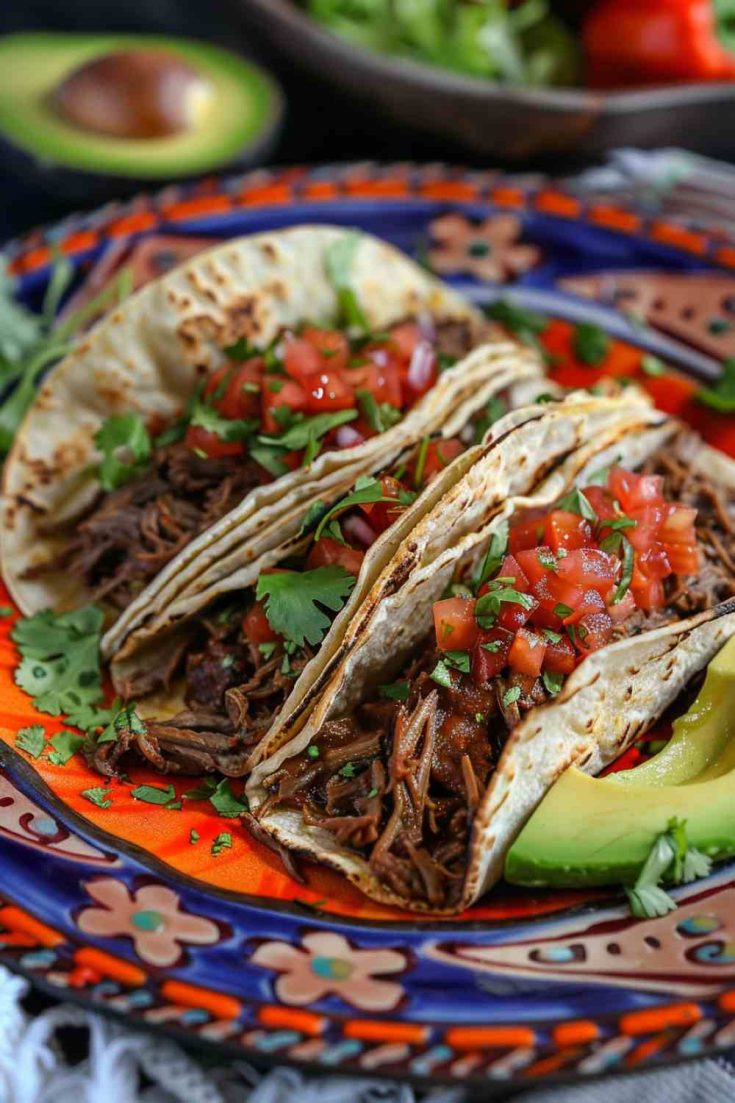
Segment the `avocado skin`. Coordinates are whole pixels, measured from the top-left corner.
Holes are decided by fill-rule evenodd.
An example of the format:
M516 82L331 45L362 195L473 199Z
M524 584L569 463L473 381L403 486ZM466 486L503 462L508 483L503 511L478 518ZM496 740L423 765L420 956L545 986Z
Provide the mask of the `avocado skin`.
M653 758L634 769L595 779L572 767L566 770L531 816L506 856L505 877L509 882L530 886L577 887L634 882L655 840L673 816L686 821L688 842L713 858L735 856L735 638L722 649L709 666L704 685L688 712L676 720L671 741Z
M0 36L0 153L4 170L23 184L24 198L54 199L54 210L61 211L71 203L86 206L136 194L142 189L172 181L185 184L213 171L242 171L267 160L275 147L284 117L284 98L278 85L265 73L250 62L204 42L156 36L123 34L63 34L31 32ZM35 72L43 73L47 64L56 74L69 72L91 57L120 48L168 48L200 69L207 76L217 76L217 66L223 63L222 87L248 98L252 84L252 125L212 146L203 159L195 138L185 156L195 156L199 162L189 166L184 158L153 165L153 157L143 163L139 154L124 165L119 157L112 156L108 165L107 149L95 134L69 133L62 121L57 124L52 107L45 108L51 90ZM32 117L19 133L18 123L23 121L25 102L14 95L14 86L4 86L5 60L20 56L34 75L25 96L56 141L58 131L71 152L71 161L80 147L85 149L84 165L64 162L68 159L50 150L48 142L35 137ZM151 152L161 150L160 139L149 139ZM94 164L96 148L100 150L98 164ZM216 115L218 89L217 85L214 110Z

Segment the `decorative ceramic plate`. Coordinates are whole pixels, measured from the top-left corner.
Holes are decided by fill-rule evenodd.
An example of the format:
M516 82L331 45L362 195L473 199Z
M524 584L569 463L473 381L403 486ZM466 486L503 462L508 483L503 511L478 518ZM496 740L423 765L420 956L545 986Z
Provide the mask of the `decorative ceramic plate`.
M35 759L13 746L18 728L36 723L51 737L62 725L37 712L12 679L16 655L8 634L15 616L6 609L0 638L0 825L3 877L0 886L0 961L46 986L141 1026L156 1026L236 1053L374 1074L512 1084L646 1066L735 1045L735 865L720 866L709 878L676 892L679 908L664 918L634 922L619 893L496 890L456 921L422 920L375 905L330 873L311 867L300 885L232 820L220 820L207 802L187 801L180 810L140 803L118 782L98 808L80 794L100 782L76 755L63 766L45 750ZM529 191L495 174L402 165L259 173L144 198L32 234L7 249L25 301L39 301L55 247L71 257L78 268L81 298L125 261L139 284L213 240L310 221L354 225L381 235L429 265L480 303L505 295L555 318L542 336L555 375L562 383L591 385L602 371L639 379L663 407L692 421L711 443L735 453L735 420L696 403L694 375L713 375L721 360L735 355L735 248L724 237L546 186ZM616 338L599 370L573 359L570 322L584 318L601 324ZM664 372L645 350L684 370Z

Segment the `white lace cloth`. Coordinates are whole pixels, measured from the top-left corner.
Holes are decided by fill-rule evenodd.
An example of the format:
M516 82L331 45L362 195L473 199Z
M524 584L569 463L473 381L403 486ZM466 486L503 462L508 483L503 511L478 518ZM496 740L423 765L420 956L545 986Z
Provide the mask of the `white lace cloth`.
M419 1094L402 1083L338 1077L310 1077L292 1069L280 1068L261 1074L243 1061L206 1069L174 1043L155 1035L129 1030L117 1023L63 1003L29 1020L20 1004L28 984L0 966L0 1103L294 1103L450 1103L463 1103L468 1098L462 1088L439 1089ZM707 1061L678 1068L566 1089L524 1093L517 1103L639 1103L642 1097L649 1103L734 1103L735 1079L727 1064ZM69 1064L55 1036L60 1027L84 1027L88 1032L88 1056L74 1065Z

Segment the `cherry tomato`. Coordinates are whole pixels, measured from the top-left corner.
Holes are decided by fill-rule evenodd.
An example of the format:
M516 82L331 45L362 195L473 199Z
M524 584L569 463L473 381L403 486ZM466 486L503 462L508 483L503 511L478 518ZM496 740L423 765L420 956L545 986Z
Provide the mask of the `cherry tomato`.
M227 442L215 434L199 426L189 425L185 433L184 444L193 452L202 453L208 458L214 459L223 457L240 455L243 450L243 444L239 441Z
M250 607L243 618L241 627L244 635L252 644L257 645L264 643L279 641L280 637L270 625L262 602L255 601Z
M542 636L523 627L517 631L508 654L508 663L515 672L535 678L540 675L547 646L546 641Z
M472 647L478 635L478 628L475 618L475 600L461 597L454 597L435 602L433 608L434 623L437 646L443 651L466 651Z
M314 543L307 558L306 565L309 570L324 566L338 565L342 567L349 573L358 577L366 552L346 546L329 537L323 537Z
M314 346L322 356L322 367L341 373L347 366L350 356L350 347L347 337L339 331L307 326L302 329L301 338Z

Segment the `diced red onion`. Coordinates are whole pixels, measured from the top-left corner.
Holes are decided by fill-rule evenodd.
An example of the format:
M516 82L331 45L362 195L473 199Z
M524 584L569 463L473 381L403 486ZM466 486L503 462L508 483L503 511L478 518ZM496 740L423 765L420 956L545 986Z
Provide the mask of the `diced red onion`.
M434 351L431 345L427 341L423 340L417 344L412 356L407 375L407 380L412 389L417 392L425 392L428 388L433 374L434 364Z
M370 547L376 538L376 534L365 519L357 513L349 515L341 521L341 526L345 535L352 541L356 541L366 547Z
M417 318L417 322L422 338L432 344L436 341L436 327L434 317L428 312L424 311L419 314Z
M336 440L339 448L346 448L353 447L364 442L364 438L362 434L351 425L342 425L337 428L336 433Z

